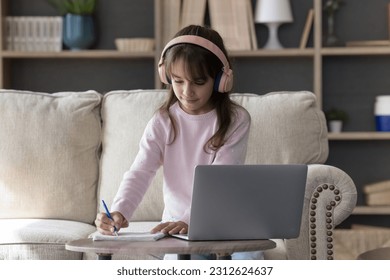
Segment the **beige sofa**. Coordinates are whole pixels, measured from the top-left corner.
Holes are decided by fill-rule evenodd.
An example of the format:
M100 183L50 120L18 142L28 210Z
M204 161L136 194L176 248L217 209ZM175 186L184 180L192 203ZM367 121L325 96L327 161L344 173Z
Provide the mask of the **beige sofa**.
M0 259L88 259L96 256L65 250L64 245L67 241L86 237L95 231L94 222L97 211L101 211L100 201L104 198L109 205L117 190L123 174L129 167L138 149L138 143L147 122L165 97L166 92L162 90L113 91L102 95L94 91L80 92L64 92L51 94L9 90L0 90ZM276 259L327 259L333 257L333 229L351 214L356 202L356 188L350 177L340 169L331 166L323 165L328 155L327 129L323 113L317 108L314 94L307 92L278 92L261 96L253 94L235 94L231 97L246 108L253 117L247 157L247 164L282 163L308 163L309 167L300 237L292 240L278 240L278 248L266 252L266 258ZM131 226L131 230L147 230L160 220L163 207L161 188L161 173L159 173L134 216ZM121 256L116 258L154 258L149 256Z

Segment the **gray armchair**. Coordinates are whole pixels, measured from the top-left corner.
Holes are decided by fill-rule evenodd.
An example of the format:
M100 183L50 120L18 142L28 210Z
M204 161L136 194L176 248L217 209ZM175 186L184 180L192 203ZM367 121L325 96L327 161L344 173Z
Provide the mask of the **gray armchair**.
M351 214L356 204L357 192L353 181L346 173L338 168L324 164L328 155L328 145L326 121L323 112L317 107L315 95L310 92L302 91L298 92L275 92L260 96L249 94L237 94L232 97L250 112L252 119L252 128L248 147L247 164L281 163L301 163L309 165L300 236L296 239L276 240L277 248L265 252L265 259L320 259L325 260L334 258L334 228Z

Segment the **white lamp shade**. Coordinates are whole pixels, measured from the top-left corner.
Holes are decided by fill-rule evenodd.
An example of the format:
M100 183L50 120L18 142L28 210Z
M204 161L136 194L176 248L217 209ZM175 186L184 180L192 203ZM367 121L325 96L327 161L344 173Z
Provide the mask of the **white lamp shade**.
M293 18L291 9L290 0L257 0L256 10L255 15L255 23L265 23L276 22L281 23L292 22Z

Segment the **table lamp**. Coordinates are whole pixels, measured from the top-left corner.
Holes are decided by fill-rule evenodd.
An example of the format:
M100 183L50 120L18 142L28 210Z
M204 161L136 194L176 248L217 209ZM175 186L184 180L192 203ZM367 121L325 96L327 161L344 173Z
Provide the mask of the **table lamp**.
M278 29L279 25L283 23L292 22L293 18L290 4L290 0L257 0L256 10L255 15L255 23L263 23L267 25L269 30L269 36L268 41L264 47L268 49L280 49L284 47L279 43L278 34Z

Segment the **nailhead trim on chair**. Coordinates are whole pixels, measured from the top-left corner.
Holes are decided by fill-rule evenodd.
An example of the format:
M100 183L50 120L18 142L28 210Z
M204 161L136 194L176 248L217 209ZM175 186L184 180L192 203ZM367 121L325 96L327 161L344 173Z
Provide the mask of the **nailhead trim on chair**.
M341 200L340 191L333 185L323 184L316 189L312 196L310 207L310 223L309 227L310 233L310 237L311 245L310 243L311 251L310 249L311 256L311 260L317 260L317 246L316 217L317 213L316 212L318 199L322 193L328 192L327 193L331 192L335 195L333 200L326 206L326 223L327 247L327 260L334 260L333 253L333 211L335 207L339 204Z

